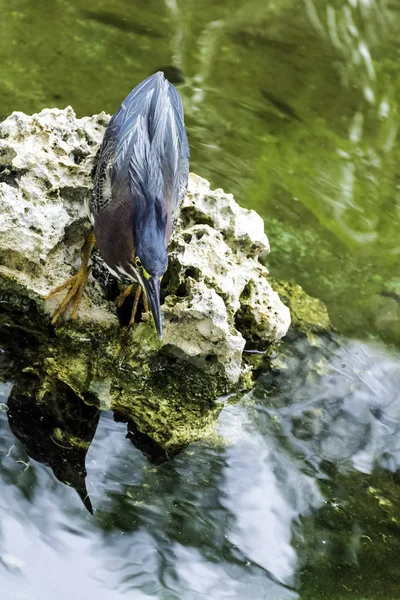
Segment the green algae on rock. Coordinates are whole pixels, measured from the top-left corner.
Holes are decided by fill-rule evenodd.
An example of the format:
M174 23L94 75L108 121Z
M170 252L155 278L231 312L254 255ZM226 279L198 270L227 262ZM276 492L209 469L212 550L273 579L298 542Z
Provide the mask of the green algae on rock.
M322 333L327 332L333 328L325 305L318 299L308 296L300 286L292 282L281 281L275 278L270 278L269 280L273 288L279 295L282 300L290 309L292 327L299 332L307 334L312 333Z
M170 246L170 266L162 284L164 335L162 342L158 340L151 319L145 315L143 321L130 330L121 326L113 301L118 291L95 252L94 267L76 321L62 321L50 338L48 332L49 315L58 299L53 298L45 304L44 295L65 280L78 265L83 238L88 226L84 207L90 195L97 150L109 118L104 114L77 119L72 108L46 110L32 116L14 113L0 125L0 209L3 216L0 226L0 297L3 314L2 323L12 332L18 327L35 338L35 353L22 367L35 375L40 382L35 391L37 402L47 401L60 382L81 399L112 410L135 423L139 431L153 439L168 453L174 453L188 443L211 432L220 405L214 401L219 394L235 390L242 374L250 369L241 358L247 340L269 349L287 333L291 314L267 280L268 273L258 260L258 253L270 251L262 220L255 212L240 208L231 195L219 190L213 191L204 179L191 175L188 193ZM245 297L246 318L240 318ZM249 297L243 290L252 290Z

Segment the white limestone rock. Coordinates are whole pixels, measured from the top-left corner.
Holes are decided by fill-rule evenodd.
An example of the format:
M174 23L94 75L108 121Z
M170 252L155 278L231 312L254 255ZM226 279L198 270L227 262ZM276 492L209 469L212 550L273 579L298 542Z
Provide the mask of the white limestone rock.
M258 254L270 251L261 216L239 206L231 195L219 190L211 190L207 181L191 173L188 192L170 247L170 267L162 282L167 286L167 294L163 310L165 351L184 357L209 373L218 372L231 385L238 381L241 372L242 354L246 340L263 345L274 343L284 336L290 324L290 312L269 285L266 270L258 261ZM90 196L95 157L109 119L105 114L77 119L73 110L69 107L64 110L46 109L31 117L17 111L0 124L0 293L7 296L7 302L19 305L17 296L24 296L34 302L45 323L58 300L54 299L44 305L44 295L68 278L78 265L84 235L89 226L85 206ZM79 312L80 324L118 323L113 303L106 300L100 282L91 277Z
M232 194L225 193L222 189L211 190L208 181L192 173L190 177L189 192L182 206L181 219L186 226L196 224L208 224L221 233L223 238L235 251L244 253L248 256L257 257L261 252L268 253L270 249L268 239L264 231L264 224L262 219L255 211L242 208L237 204Z
M30 116L20 112L15 112L0 124L0 276L21 285L24 290L39 303L43 296L69 276L71 268L77 268L85 232L88 228L85 205L91 194L93 161L110 117L104 113L91 117L77 119L72 107L64 109L44 109L38 114ZM107 319L106 314L99 315L98 311L93 311L93 318ZM83 303L84 310L91 307L86 298ZM99 303L104 304L99 294ZM54 301L48 308L54 308Z
M239 379L241 368L241 362L245 341L241 334L230 327L226 306L223 299L212 287L208 287L204 281L198 282L191 280L187 282L188 294L183 298L171 295L167 297L164 307L164 329L163 340L170 352L178 356L184 356L207 371L223 366L224 373L228 381L235 382Z

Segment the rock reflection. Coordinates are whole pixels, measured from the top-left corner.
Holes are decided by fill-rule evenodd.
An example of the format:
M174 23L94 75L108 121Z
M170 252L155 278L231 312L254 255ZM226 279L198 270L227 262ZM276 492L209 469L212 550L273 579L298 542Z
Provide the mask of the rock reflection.
M129 419L127 427L127 437L135 447L139 449L146 458L153 464L158 465L168 460L168 456L164 449L154 440L149 436L140 431L134 421L130 420Z
M19 382L14 384L8 400L8 410L7 415L10 428L15 437L21 442L31 458L50 467L58 480L74 488L88 511L93 513L92 505L86 488L86 470L85 461L86 455L96 431L99 418L99 411L96 407L87 405L74 395L70 389L60 383L51 394L47 394L45 402L37 402L36 398L39 387L38 380L24 378Z

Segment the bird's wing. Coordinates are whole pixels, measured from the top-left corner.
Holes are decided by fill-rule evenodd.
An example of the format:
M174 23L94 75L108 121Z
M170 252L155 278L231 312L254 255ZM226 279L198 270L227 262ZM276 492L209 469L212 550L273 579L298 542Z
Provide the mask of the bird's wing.
M176 196L176 205L178 209L179 209L186 195L188 184L190 154L190 151L186 133L184 126L183 126L181 143L180 150L180 156L178 168L178 172L175 196Z
M147 95L152 93L149 78L138 85L127 97L111 119L104 136L101 148L99 161L94 179L94 186L91 205L94 214L107 209L112 201L118 203L119 199L125 197L130 194L129 171L130 149L135 147L137 152L143 146L140 142L140 117L143 112ZM144 164L143 157L138 157L140 163Z
M175 120L177 131L179 154L175 178L175 185L174 194L175 206L178 210L186 194L188 183L190 152L185 128L182 102L179 94L173 85L169 85L169 93L170 99L175 115Z
M91 205L92 211L96 214L107 208L112 199L112 175L115 159L116 135L116 128L111 126L111 121L106 130L101 147L99 159L95 174Z
M146 137L147 123L151 104L155 88L155 76L153 75L136 86L123 102L118 110L113 117L113 121L118 128L118 138L116 148L116 165L117 169L126 165L130 160L132 151L138 153L138 159L147 159L147 156L141 156L145 150L148 140L141 138Z
M147 202L156 200L162 204L163 217L170 221L186 192L188 175L189 149L183 119L183 112L181 100L177 91L164 77L162 73L156 73L142 82L129 94L111 120L103 142L98 170L95 199L98 210L102 210L108 206L111 201L111 186L113 193L113 202L125 201L129 195L135 203L135 214L145 209Z

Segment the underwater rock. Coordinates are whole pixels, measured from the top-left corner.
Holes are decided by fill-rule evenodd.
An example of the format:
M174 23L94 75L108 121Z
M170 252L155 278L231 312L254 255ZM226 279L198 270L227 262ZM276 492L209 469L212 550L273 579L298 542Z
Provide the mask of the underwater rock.
M259 253L270 251L261 216L239 206L231 195L219 190L211 190L208 182L192 174L187 195L171 242L169 267L162 283L164 337L159 342L151 318L147 315L130 330L120 326L123 310L118 315L113 301L120 290L95 251L93 258L93 268L76 321L64 320L58 324L51 338L48 331L49 316L61 298L53 297L46 304L43 297L52 289L65 281L78 267L82 242L89 227L85 206L90 196L96 157L109 117L104 113L78 120L70 106L64 110L46 109L31 117L17 111L0 124L0 296L3 325L24 330L35 337L38 346L33 369L43 382L41 398L60 381L83 400L89 392L103 408L109 408L134 421L139 431L152 437L164 448L178 448L208 432L219 409L214 402L216 395L234 390L242 375L250 369L242 360L246 341L266 351L286 334L290 324L290 312L268 282L268 271L258 260Z

